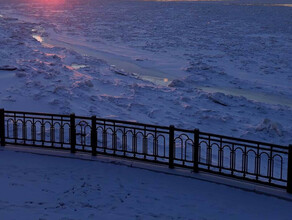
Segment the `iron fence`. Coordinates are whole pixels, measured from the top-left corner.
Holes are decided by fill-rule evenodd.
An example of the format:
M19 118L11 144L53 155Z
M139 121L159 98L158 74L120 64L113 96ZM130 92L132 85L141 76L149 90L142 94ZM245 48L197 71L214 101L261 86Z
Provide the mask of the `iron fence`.
M73 153L77 151L83 151L93 153L91 155L104 154L166 164L171 168L177 166L191 169L195 172L204 171L274 186L282 188L286 188L289 193L292 193L292 144L288 147L267 143L236 138L202 132L198 129L192 130L180 129L173 126L158 126L154 125L99 118L95 116L87 117L76 116L73 114L67 115L11 111L6 111L0 108L0 131L1 145L9 144L20 145L36 146L48 148L69 150Z

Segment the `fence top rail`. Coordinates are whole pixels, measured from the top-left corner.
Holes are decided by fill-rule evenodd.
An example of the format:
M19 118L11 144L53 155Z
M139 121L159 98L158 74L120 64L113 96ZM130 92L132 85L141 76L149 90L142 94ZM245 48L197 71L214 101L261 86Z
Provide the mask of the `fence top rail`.
M233 144L234 148L234 149L238 149L238 147L242 149L243 148L266 151L270 152L288 154L288 148L283 147L283 148L276 147L268 145L257 145L259 144L254 145L247 142L242 142L230 141L226 139L222 140L222 146L219 146L219 144L220 140L212 138L204 137L200 137L200 139L201 143L210 141L211 142L210 145L213 146L213 145L218 147L219 148L231 147Z
M246 139L233 137L216 134L212 133L202 132L201 131L199 132L200 136L208 136L217 138L230 140L240 142L242 142L239 144L250 143L248 144L264 145L266 146L278 148L288 150L288 146L284 146L270 143L257 141ZM183 129L179 128L175 128L175 131L190 133L194 133L195 130ZM211 139L211 140L216 141L215 139ZM202 137L200 138L207 139L203 137ZM219 139L218 141L220 141ZM222 141L224 141L223 139Z
M99 121L115 123L126 124L140 126L150 127L154 128L163 129L169 130L169 127L165 126L161 126L150 124L135 122L127 121L112 119L100 118L96 117L96 120ZM46 113L34 112L16 111L9 111L5 110L5 113L11 114L28 115L44 116L53 117L51 116L58 117L68 118L71 116L69 115L60 114ZM84 116L75 116L77 119L90 120L92 119L92 117Z
M153 128L169 130L169 127L165 126L161 126L150 124L136 122L126 121L119 120L113 119L100 118L96 118L97 121L101 121L105 123L107 122L114 123L112 124L105 124L108 126L113 126L114 124L123 124L139 126L145 127L149 127ZM91 117L77 116L76 117L78 119L89 120L93 119ZM120 126L122 125L118 125Z
M201 132L200 131L200 135L202 135L224 139L240 142L241 142L240 144L248 143L250 144L263 145L267 146L272 147L288 150L288 146L284 146L270 143L257 141L245 139L232 137L228 136L220 135L211 133ZM211 140L215 141L214 139ZM202 137L203 138L205 139L206 138Z
M71 116L67 115L61 114L45 113L33 112L15 111L6 111L5 109L5 113L10 114L26 115L33 115L40 116L59 117L68 118ZM21 116L16 116L19 117Z

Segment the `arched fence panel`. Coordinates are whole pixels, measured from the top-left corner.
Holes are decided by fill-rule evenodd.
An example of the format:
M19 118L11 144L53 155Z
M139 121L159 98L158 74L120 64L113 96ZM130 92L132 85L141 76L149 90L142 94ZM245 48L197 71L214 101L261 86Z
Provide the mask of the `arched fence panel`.
M70 149L70 140L69 136L70 124L69 116L65 115L38 113L17 112L5 111L5 136L6 143L10 144L21 145L39 146L46 147L51 147L63 149Z

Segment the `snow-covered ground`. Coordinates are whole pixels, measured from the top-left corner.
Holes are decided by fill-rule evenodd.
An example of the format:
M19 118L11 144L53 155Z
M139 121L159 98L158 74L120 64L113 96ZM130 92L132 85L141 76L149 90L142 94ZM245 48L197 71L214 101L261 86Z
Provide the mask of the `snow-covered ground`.
M16 151L11 149L0 150L0 218L5 220L20 219L67 219L170 219L271 219L288 220L292 218L291 208L292 202L291 198L286 200L270 196L197 179L151 171L154 167L148 166L142 167L123 165L123 162L95 159L88 161L80 155L83 160L63 157L67 154L58 153L60 157L33 154L22 151Z
M166 125L172 124L185 128L199 128L204 131L289 145L292 141L292 38L292 0L267 0L201 1L174 2L170 1L82 0L0 0L0 106L10 110L21 110L90 115Z

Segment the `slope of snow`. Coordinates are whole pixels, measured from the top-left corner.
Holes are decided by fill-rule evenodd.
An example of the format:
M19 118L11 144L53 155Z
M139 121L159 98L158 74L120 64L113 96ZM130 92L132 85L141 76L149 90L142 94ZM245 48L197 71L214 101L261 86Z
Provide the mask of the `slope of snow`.
M37 155L5 149L0 150L0 213L1 219L126 219L268 219L291 219L291 201L284 200L273 197L233 188L219 184L178 176L164 174L122 165L118 163L102 162L98 160L90 161L42 155Z
M89 115L165 125L173 124L179 127L194 129L199 128L204 131L288 145L292 142L292 136L291 49L291 7L274 4L288 4L292 1L258 1L173 2L98 0L51 1L11 0L0 0L0 70L0 99L0 106L10 110L20 110L62 113L75 113L81 115ZM8 72L7 67L18 68Z

